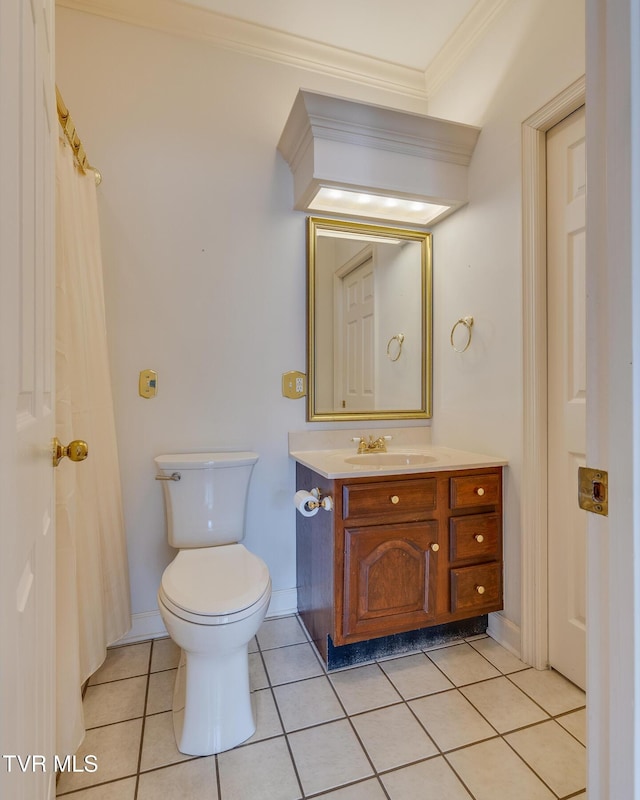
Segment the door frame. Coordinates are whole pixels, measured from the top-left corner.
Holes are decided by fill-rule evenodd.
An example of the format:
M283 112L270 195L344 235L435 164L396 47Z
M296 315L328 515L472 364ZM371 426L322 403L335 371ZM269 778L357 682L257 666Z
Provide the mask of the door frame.
M521 518L522 541L521 594L521 658L539 670L548 666L548 575L547 472L547 270L546 247L546 132L586 103L586 80L582 76L522 123L523 283L523 472Z

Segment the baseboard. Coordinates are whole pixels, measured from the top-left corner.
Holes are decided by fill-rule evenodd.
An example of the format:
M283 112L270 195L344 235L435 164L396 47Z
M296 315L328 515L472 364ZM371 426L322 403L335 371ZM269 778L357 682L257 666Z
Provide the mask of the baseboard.
M487 632L490 636L506 649L521 659L521 630L519 626L499 613L491 613L489 616L489 622Z
M169 636L159 612L159 610L132 614L132 626L129 632L116 642L115 645L124 645L156 638L161 638ZM289 615L297 612L297 588L273 591L266 618Z
M273 591L269 607L266 614L267 618L272 617L283 616L297 613L297 589L295 588Z

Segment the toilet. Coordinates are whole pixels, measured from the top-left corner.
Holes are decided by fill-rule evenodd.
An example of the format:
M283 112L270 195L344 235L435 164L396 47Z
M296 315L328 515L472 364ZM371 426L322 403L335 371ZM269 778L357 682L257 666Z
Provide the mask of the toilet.
M173 694L173 724L177 747L183 754L208 755L228 750L249 738L256 731L249 682L248 645L264 619L271 596L271 580L266 564L242 545L249 482L258 454L251 452L211 452L207 453L162 455L154 459L163 485L169 544L180 551L163 573L158 594L159 610L170 637L182 650Z

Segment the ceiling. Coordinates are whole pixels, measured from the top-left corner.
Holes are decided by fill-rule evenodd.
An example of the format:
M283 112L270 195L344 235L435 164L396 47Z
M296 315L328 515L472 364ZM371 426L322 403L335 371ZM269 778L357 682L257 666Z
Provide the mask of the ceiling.
M424 71L444 46L474 6L487 6L486 2L475 0L370 0L323 0L319 3L306 0L190 0L184 3L292 35L384 61Z
M115 19L125 22L207 41L260 58L287 63L304 69L339 77L354 82L387 90L423 104L437 91L465 58L494 21L495 17L514 0L313 0L168 0L56 0L56 5Z

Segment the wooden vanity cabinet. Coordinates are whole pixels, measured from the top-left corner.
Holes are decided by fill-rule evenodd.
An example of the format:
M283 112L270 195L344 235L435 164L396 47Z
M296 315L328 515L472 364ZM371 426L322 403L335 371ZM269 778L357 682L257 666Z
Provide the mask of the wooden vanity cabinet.
M481 469L329 480L297 463L297 489L319 488L323 496L331 494L335 505L333 512L320 511L309 519L297 513L298 608L306 626L323 656L327 656L327 636L335 647L478 616L502 609L502 467Z

